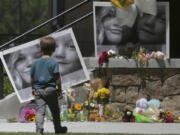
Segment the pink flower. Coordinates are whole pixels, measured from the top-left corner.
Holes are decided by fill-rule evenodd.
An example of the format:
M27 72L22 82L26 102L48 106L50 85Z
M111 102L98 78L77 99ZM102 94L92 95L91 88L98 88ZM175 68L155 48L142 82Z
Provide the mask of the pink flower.
M148 53L147 52L146 57L147 59L151 59L151 55Z

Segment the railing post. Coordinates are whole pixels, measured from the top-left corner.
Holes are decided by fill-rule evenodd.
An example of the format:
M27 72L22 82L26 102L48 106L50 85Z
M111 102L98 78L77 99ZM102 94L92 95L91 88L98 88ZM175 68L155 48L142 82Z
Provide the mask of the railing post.
M1 60L0 63L0 99L3 99L4 97L3 83L4 74L3 73L3 66Z

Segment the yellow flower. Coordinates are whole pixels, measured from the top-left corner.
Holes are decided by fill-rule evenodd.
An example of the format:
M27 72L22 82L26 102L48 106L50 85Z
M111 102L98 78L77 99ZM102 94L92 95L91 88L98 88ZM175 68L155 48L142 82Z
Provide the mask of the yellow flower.
M105 99L106 96L104 92L101 92L100 95L100 99Z
M34 118L33 116L31 119L32 122L35 122L36 120L35 116Z
M125 8L134 3L134 0L111 0L111 2L115 5L120 8Z
M68 110L69 114L73 114L72 109L70 107Z
M74 109L78 111L80 111L82 109L81 104L77 104L79 103L75 104L74 105Z
M110 94L110 90L106 88L104 88L105 90L106 95L109 95Z
M98 98L99 93L97 92L95 92L95 98Z
M110 90L106 88L102 88L98 90L97 93L97 97L101 98L99 99L104 99L108 97L110 93Z
M137 57L138 61L142 63L142 64L146 64L146 63L148 59L146 56L146 54L145 54L143 49L141 48L138 53Z
M168 110L165 112L168 117L172 115L172 112L169 110Z

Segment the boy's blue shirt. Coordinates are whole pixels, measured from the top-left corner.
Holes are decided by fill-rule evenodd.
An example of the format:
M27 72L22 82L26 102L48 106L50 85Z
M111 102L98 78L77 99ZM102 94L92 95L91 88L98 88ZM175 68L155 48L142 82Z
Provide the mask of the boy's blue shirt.
M56 80L54 78L55 74L59 74L59 63L52 58L50 57L46 58L42 58L42 57L38 59L33 63L33 64L30 71L31 76L33 79L33 86L31 86L35 89L39 89L49 87L56 87Z

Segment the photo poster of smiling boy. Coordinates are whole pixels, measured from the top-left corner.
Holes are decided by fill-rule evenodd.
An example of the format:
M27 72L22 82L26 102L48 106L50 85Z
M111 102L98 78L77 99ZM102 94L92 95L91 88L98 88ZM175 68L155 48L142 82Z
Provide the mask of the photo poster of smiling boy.
M168 59L169 57L169 2L157 2L157 14L153 16L149 13L147 14L144 12L139 12L136 5L134 4L130 6L123 10L119 8L114 6L111 2L93 2L93 7L94 37L95 55L98 56L104 51L113 50L120 55L131 57L134 50L138 50L140 47L145 48L151 52L154 51L161 51L165 54ZM148 6L148 4L144 4L144 8L144 9L148 9L145 6ZM150 11L153 12L154 14L154 11ZM153 6L152 9L153 10Z
M36 40L20 45L11 48L3 51L1 53L1 59L9 78L12 85L18 98L21 103L29 101L35 98L32 95L32 90L30 82L30 70L31 66L34 61L42 56L42 54L40 51L40 44L39 46L40 39L36 39ZM53 58L59 63L59 67L62 83L62 89L66 88L71 87L89 80L89 75L85 64L72 29L73 28L70 28L65 30L47 35L53 37L56 41L56 47L55 51L52 55L52 59Z

